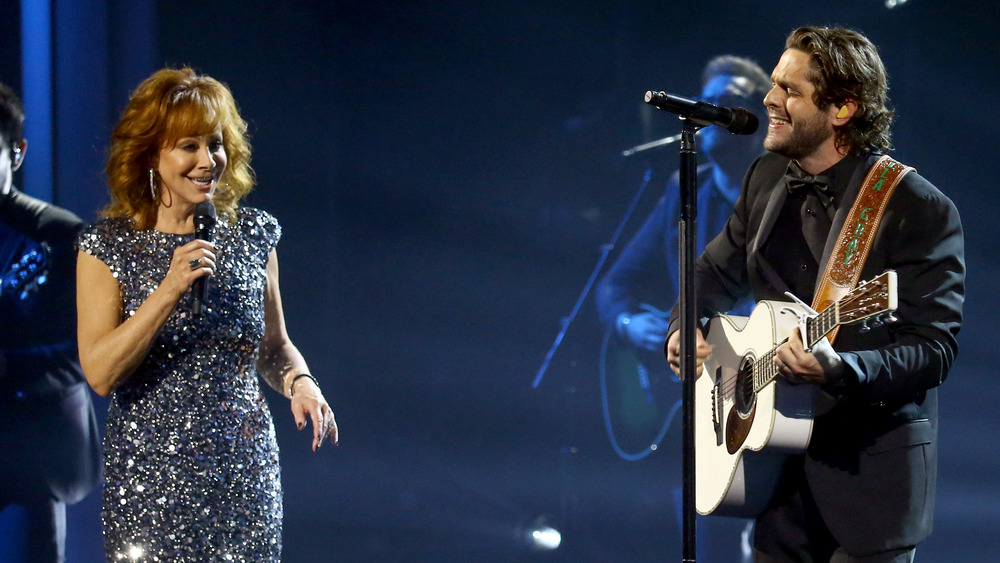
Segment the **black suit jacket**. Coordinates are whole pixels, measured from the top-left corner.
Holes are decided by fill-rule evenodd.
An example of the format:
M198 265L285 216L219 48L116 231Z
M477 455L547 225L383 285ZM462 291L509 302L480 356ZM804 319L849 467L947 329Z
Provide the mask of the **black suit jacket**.
M0 499L29 499L44 496L71 503L81 500L100 479L100 442L90 392L78 362L76 344L75 271L76 258L75 238L83 223L75 214L31 197L12 188L10 193L0 197L0 461Z
M869 280L889 268L898 274L898 321L862 334L857 326L843 327L834 345L846 364L845 377L823 389L836 406L817 417L807 454L797 461L824 520L838 542L856 556L917 544L931 532L936 476L937 401L935 388L944 381L957 353L956 336L961 326L965 275L963 234L959 214L951 201L917 172L906 174L888 204L860 278ZM771 239L774 224L787 193L781 182L789 160L771 153L755 161L745 178L743 191L723 232L707 245L695 268L698 318L728 310L739 297L749 294L756 301L764 299L787 301L788 285L760 253L766 245L782 243ZM858 166L835 215L820 268L821 273L865 175L878 156L873 154ZM798 296L808 303L813 296Z

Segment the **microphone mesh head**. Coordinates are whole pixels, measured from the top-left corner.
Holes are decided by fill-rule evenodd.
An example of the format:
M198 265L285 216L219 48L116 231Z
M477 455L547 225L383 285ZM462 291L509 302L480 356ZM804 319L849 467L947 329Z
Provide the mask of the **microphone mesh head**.
M726 129L735 134L752 134L756 132L759 125L759 121L756 115L746 109L737 107L732 109L733 120Z
M204 201L196 204L194 215L196 217L209 218L213 224L217 217L217 212L214 203L210 201Z

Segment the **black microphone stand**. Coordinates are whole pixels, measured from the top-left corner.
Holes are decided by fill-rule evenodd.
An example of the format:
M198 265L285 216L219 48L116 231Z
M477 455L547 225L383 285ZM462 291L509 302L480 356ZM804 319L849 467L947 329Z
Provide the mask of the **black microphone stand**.
M697 247L697 156L695 135L701 126L682 116L683 129L681 134L679 180L680 187L679 202L679 314L681 341L680 346L680 364L682 383L683 460L682 465L683 488L682 493L682 518L683 562L696 562L695 460L694 423L696 329L695 289L693 280Z

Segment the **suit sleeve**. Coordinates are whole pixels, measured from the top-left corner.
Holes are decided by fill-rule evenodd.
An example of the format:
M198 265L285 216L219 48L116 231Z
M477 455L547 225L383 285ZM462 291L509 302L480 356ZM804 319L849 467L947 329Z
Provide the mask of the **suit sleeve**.
M643 225L598 283L595 294L596 305L602 322L608 329L614 329L617 317L623 312L636 312L639 300L649 299L670 304L676 299L676 292L665 264L666 257L665 240L669 220L667 200L665 195L658 203Z
M77 234L83 226L81 219L68 210L56 207L11 188L10 193L0 203L0 220L34 240L49 243L54 247L66 244L71 248Z
M51 254L49 284L47 301L75 312L75 295L76 237L83 227L83 222L77 215L65 209L52 205L12 188L5 200L0 201L0 220L29 238L39 243L44 243L49 247Z
M897 272L898 296L897 322L886 325L887 340L843 339L859 345L859 349L841 351L847 365L845 387L848 395L872 403L910 400L921 392L939 385L945 380L958 352L957 335L961 327L965 285L964 236L958 211L950 200L923 178L911 173L894 193L873 248L882 248L880 269L893 269ZM881 272L873 271L871 256L865 270L872 276Z

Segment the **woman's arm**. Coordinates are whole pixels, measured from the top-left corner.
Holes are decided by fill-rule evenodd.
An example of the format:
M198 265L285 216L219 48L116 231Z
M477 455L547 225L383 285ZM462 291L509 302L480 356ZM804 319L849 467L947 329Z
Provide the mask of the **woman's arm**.
M313 450L319 448L328 435L335 446L338 441L338 430L334 415L315 380L311 376L296 377L310 372L305 359L289 338L284 319L279 286L279 271L276 251L271 251L267 267L267 284L265 296L265 328L257 364L259 374L274 389L291 400L291 409L299 430L304 429L307 415L314 425Z
M158 332L183 294L188 290L195 279L213 273L215 265L214 249L211 244L199 239L195 240L175 250L168 273L158 287L130 318L122 322L122 302L119 284L108 266L95 257L82 251L78 252L77 269L78 347L81 366L90 385L99 395L106 396L133 373L147 355ZM189 267L189 261L201 257L203 267L193 270Z
M310 373L304 358L289 338L284 319L279 286L278 264L276 251L272 250L269 256L267 268L267 283L265 293L265 330L260 346L260 353L257 364L258 371L263 379L274 389L286 397L292 398L300 386L305 386L303 380L310 381L307 377L296 380L294 392L290 387L294 376L303 373Z

